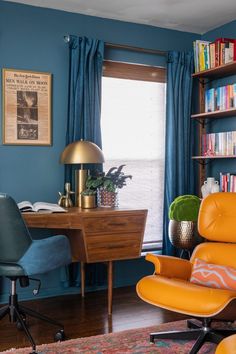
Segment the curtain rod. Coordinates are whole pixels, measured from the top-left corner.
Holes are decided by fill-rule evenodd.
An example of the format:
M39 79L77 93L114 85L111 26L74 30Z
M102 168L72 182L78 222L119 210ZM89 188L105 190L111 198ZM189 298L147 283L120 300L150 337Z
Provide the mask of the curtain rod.
M152 49L148 49L139 47L131 46L126 45L109 43L105 42L105 46L107 47L119 49L124 49L124 50L140 52L150 54L154 54L162 56L166 56L168 52L159 50ZM70 41L70 35L66 35L65 37L64 35L64 41L67 43L71 42Z

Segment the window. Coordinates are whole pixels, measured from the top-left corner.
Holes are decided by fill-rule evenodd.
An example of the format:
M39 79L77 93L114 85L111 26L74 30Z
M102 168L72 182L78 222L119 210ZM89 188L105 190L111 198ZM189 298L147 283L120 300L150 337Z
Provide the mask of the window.
M132 180L127 182L127 186L119 191L119 206L148 209L148 216L144 240L145 244L160 244L162 236L164 173L165 129L165 69L147 66L110 62L105 62L102 86L102 110L101 117L103 150L106 161L104 165L105 171L114 166L125 164L124 172L133 176Z

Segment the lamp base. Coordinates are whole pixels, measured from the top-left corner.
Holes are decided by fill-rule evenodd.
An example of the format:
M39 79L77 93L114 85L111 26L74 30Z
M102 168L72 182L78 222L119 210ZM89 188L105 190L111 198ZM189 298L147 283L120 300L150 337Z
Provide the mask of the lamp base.
M88 175L88 170L82 169L78 169L80 170L75 170L75 191L75 200L76 206L81 207L82 207L82 197L81 192L85 190L86 188L86 182Z

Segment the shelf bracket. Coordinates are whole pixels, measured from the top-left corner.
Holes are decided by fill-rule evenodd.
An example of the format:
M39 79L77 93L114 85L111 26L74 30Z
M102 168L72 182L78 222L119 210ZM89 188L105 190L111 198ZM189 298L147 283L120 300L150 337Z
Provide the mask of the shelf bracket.
M205 126L209 123L205 122L205 120L202 120L195 118L194 118L197 123L201 125L204 130Z
M202 159L198 159L200 160L195 159L196 160L193 160L199 164L204 167L212 162L212 160L208 159L210 160Z
M207 78L208 79L197 78L199 82L202 86L204 89L204 86L208 84L214 80Z
M194 118L195 121L203 127L201 128L204 128L212 122L215 121L215 118L207 119L201 119L203 120L196 118Z

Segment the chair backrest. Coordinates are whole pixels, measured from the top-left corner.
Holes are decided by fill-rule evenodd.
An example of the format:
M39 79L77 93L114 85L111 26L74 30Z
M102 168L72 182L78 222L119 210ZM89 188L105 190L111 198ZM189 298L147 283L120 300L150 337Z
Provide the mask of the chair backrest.
M214 193L203 199L200 207L198 221L198 232L208 241L197 246L194 251L191 257L191 262L194 262L195 258L199 258L207 262L229 266L236 268L236 193L227 193Z
M200 234L205 238L210 241L227 242L231 242L236 243L236 193L227 193L215 193L211 194L202 201L199 212L198 223L198 229Z
M21 258L28 248L32 242L30 234L27 228L16 203L11 197L5 194L0 193L0 262L17 262Z

